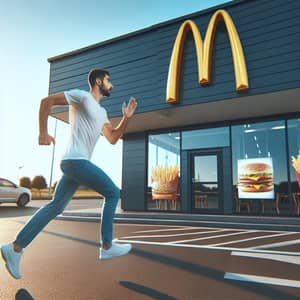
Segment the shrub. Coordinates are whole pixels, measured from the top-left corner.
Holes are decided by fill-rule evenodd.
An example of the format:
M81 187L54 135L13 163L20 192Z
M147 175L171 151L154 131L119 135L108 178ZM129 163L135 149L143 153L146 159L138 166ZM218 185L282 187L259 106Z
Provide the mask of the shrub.
M28 177L24 176L20 178L19 180L19 184L22 188L23 187L30 189L31 187L31 179Z

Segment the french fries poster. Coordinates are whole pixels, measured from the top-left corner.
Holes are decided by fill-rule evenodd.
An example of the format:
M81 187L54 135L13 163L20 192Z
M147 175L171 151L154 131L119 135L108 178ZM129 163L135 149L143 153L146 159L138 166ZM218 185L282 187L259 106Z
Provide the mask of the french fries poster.
M176 192L178 181L179 172L179 168L177 165L173 166L167 166L157 165L159 166L154 166L152 169L151 182L152 180L152 189L157 192Z
M300 186L300 150L297 157L292 156L292 164L294 168L296 175L296 176L298 183L299 188Z

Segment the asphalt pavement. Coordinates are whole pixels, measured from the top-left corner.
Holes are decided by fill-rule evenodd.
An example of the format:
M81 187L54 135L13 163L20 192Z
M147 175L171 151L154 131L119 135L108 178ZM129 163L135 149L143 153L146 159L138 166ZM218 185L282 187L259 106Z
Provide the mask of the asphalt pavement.
M152 299L219 299L230 300L247 299L252 300L273 299L295 300L300 298L300 233L287 231L249 230L245 229L191 226L131 224L114 224L114 235L119 241L132 243L133 249L128 255L107 261L99 261L100 222L83 222L59 220L53 220L37 237L26 250L20 266L24 277L20 280L15 280L7 272L1 261L0 268L0 300L19 299L90 299L131 299L135 300ZM33 202L29 207L21 210L12 205L1 205L0 210L0 243L7 243L14 239L16 233L43 202ZM84 209L85 203L74 202L67 210ZM97 211L98 202L89 203Z

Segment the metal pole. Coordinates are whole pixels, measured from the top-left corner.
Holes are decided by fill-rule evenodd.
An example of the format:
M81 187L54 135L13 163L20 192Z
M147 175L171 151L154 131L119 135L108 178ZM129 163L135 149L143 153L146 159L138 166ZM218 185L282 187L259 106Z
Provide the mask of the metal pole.
M20 172L22 168L23 170L24 165L20 165L22 166L18 166L18 174L17 183L20 184Z
M54 163L55 151L55 144L53 144L52 153L51 171L50 175L49 186L48 193L50 196L51 192L52 183L53 167ZM56 139L57 122L57 118L55 121L54 139Z

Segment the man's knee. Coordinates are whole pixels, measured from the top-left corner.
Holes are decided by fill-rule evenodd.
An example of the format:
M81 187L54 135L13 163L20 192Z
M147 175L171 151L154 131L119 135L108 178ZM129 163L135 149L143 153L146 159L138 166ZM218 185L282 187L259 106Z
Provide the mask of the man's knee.
M115 199L117 200L120 199L120 192L119 188L116 187L112 189L111 190L104 194L102 195L106 198L110 198Z
M54 217L60 214L64 211L64 207L63 206L58 204L59 203L55 203L52 201L46 205L45 208L48 212L49 213Z
M113 191L113 198L118 199L120 198L120 192L119 188L116 187Z

